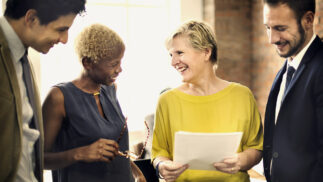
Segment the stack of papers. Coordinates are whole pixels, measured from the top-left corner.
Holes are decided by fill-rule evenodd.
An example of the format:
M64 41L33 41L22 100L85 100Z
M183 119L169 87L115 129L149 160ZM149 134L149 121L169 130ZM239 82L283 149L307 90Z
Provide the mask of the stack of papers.
M224 159L235 155L239 147L242 135L242 132L222 133L200 133L186 132L180 131L175 133L174 159L174 162L182 164L189 164L189 169L208 170L215 170L213 163L222 161Z

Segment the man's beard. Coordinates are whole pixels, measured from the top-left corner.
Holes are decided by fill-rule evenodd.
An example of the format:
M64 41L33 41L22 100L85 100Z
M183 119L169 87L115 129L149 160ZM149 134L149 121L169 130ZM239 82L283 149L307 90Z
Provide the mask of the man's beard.
M305 41L305 32L302 26L301 25L300 21L298 21L298 29L300 36L300 40L297 42L295 43L297 44L292 47L291 48L286 54L281 54L277 53L282 57L286 58L290 57L300 51L300 49L303 45ZM288 43L290 43L289 40Z

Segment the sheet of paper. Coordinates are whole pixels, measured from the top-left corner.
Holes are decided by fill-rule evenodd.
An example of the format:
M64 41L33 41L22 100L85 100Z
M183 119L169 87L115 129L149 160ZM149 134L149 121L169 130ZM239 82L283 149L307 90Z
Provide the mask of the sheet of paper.
M221 161L225 158L235 155L238 149L242 136L242 132L222 133L196 133L179 131L175 133L174 159L174 163L175 162L182 164L189 164L190 169L209 170L215 170L212 163Z

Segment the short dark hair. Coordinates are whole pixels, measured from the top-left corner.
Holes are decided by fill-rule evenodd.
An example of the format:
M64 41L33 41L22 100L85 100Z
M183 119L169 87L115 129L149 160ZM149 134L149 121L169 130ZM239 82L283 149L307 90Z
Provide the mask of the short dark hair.
M47 24L58 19L61 16L67 15L71 13L77 14L81 13L85 11L85 4L86 0L7 0L6 5L6 7L4 15L10 18L14 19L18 19L24 16L29 9L33 9L37 11L37 16L40 20L40 24Z
M264 4L268 4L270 6L276 6L281 4L285 4L292 9L295 14L297 20L300 21L303 16L307 11L313 11L311 12L315 13L315 8L316 8L315 4L315 0L263 0Z

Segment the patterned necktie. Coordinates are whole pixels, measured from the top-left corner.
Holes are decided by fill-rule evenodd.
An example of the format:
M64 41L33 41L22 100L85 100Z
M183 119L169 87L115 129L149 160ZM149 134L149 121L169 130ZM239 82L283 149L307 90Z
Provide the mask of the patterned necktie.
M287 91L289 85L292 79L293 73L294 75L295 70L292 66L288 66L287 74L286 79L285 89L284 94L285 95Z

